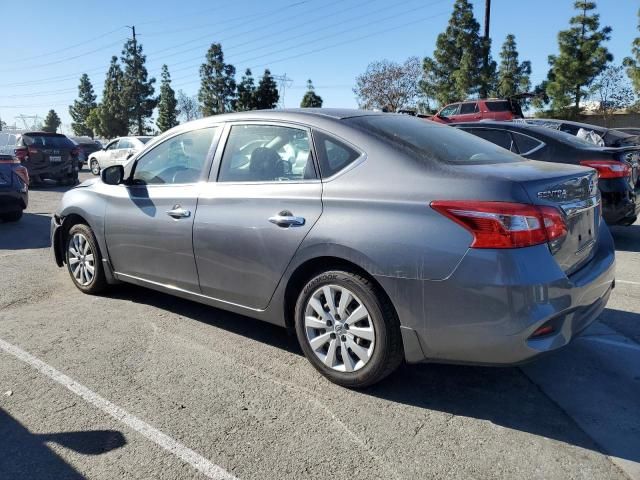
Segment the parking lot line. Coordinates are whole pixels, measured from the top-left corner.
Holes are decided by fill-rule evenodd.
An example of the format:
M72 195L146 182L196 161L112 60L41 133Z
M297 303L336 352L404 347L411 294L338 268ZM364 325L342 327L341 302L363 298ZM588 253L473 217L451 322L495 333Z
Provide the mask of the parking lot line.
M616 279L616 283L628 284L635 285L640 285L640 282L630 281L626 280L622 280Z
M65 387L89 403L136 431L213 480L237 480L235 477L222 468L142 420L102 397L96 393L27 352L16 346L0 338L0 350L11 355L32 367L56 382Z

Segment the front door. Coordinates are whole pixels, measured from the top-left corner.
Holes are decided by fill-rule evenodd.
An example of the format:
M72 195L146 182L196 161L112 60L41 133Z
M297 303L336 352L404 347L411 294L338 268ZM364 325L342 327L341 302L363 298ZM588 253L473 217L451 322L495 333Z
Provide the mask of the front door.
M213 298L255 309L266 308L284 272L302 241L320 216L322 209L321 199L322 185L318 177L311 147L310 132L306 128L280 125L252 124L236 124L231 127L220 160L214 163L221 167L212 169L211 180L204 186L200 196L193 230L194 250L202 293Z
M193 222L196 210L200 181L207 170L210 157L209 152L218 127L209 127L176 135L157 145L138 159L128 184L110 187L108 201L105 230L108 250L113 267L117 274L194 292L199 291L197 270L193 256L192 233Z

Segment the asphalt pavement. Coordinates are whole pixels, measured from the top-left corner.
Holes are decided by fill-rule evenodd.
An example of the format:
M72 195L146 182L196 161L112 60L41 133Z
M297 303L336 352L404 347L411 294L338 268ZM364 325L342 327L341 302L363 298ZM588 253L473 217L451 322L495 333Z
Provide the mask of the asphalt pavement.
M428 364L405 367L377 386L356 392L333 385L321 377L304 358L294 338L278 327L134 286L120 285L103 296L85 296L73 286L65 269L57 268L50 254L49 221L65 189L51 185L31 190L29 208L18 224L0 224L0 479L148 479L234 478L241 479L611 479L640 478L640 224L613 230L617 251L617 286L601 319L568 348L521 368L489 368Z

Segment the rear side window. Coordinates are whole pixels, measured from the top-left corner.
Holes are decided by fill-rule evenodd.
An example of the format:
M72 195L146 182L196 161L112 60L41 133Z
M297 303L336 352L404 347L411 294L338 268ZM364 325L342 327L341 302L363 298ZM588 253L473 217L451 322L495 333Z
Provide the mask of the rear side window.
M321 173L324 178L330 177L353 162L361 156L360 152L347 145L343 142L321 132L315 131L314 137L318 152Z
M518 149L519 153L525 155L540 147L544 145L544 143L538 140L527 135L521 134L517 132L510 132Z
M512 138L510 132L504 130L492 129L472 128L474 129L464 129L475 135L499 146L505 149L512 151L516 151L514 147L514 143Z
M24 145L29 146L47 148L75 148L75 146L71 140L64 136L50 135L41 134L36 135L30 134L26 134L22 136L22 138Z
M348 123L383 141L416 160L424 163L437 162L459 164L488 164L521 162L522 158L474 137L457 128L453 128L417 118L401 115L373 115L354 117L344 120Z
M461 115L466 114L470 114L478 112L478 108L477 103L463 103L461 105L459 114Z
M494 112L500 112L511 111L511 106L509 101L488 101L487 100L486 105L489 111Z

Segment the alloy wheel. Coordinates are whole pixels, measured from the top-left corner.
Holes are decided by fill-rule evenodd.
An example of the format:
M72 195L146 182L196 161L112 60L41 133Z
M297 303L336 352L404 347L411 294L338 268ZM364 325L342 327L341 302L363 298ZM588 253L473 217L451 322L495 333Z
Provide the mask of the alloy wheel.
M98 160L93 159L90 164L90 167L91 171L94 175L98 175L100 172L100 167L97 161Z
M95 261L94 253L88 240L82 233L74 233L68 245L68 262L70 270L75 280L79 285L86 286L90 284L93 280L95 275Z
M374 327L367 309L361 300L350 290L342 286L330 284L320 287L311 295L305 307L304 326L307 340L317 358L328 367L339 372L353 372L362 368L367 364L374 352L376 336Z

